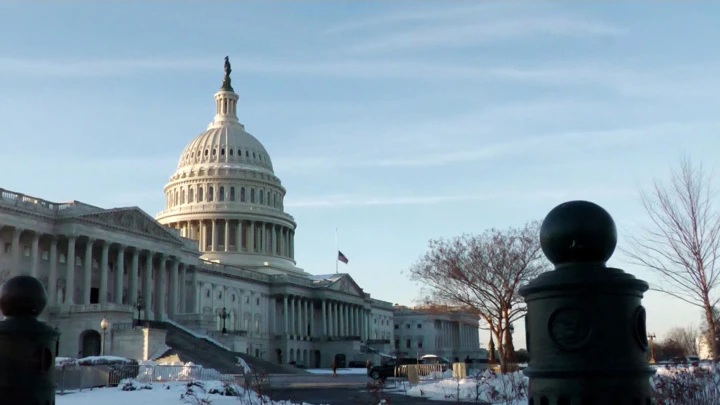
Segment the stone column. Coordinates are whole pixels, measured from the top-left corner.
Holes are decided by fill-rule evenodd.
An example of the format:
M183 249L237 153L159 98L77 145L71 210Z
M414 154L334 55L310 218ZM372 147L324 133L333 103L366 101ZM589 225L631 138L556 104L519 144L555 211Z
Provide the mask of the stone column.
M290 258L294 259L294 231L290 231L289 242L290 250L289 254Z
M248 252L254 253L256 251L255 248L255 226L253 221L250 221L250 223L248 229L248 236L247 240L248 244Z
M128 304L133 306L137 303L138 293L138 281L139 259L139 253L140 253L138 248L134 248L132 257L131 266L128 272Z
M314 303L312 300L308 302L308 306L309 320L310 330L309 337L314 337L316 332L315 331L315 320Z
M332 337L334 337L338 336L337 331L337 304L335 301L331 301L330 304L330 313L331 329L330 333Z
M236 251L240 252L241 250L242 252L242 220L237 220L236 234L235 239Z
M58 305L57 294L57 239L53 234L50 237L49 270L48 289L48 298L50 305Z
M296 300L295 297L291 297L293 298L290 298L290 334L294 336L296 333L296 308L295 304Z
M299 326L302 321L302 315L300 303L300 299L296 296L293 300L294 319L295 321L293 324L293 333L296 337L296 339L300 337L299 331L300 327Z
M285 335L289 335L289 313L288 300L288 296L284 294L283 298L284 312L284 317L283 315L284 321L284 333Z
M13 267L11 273L13 275L18 275L22 274L21 267L22 247L20 243L20 237L24 229L14 228L12 235L12 242L11 249L13 261Z
M214 218L211 222L211 228L212 226L211 235L211 251L213 252L217 252L218 250L218 228L217 224L218 220Z
M276 225L273 224L271 230L271 254L273 255L277 254L277 229Z
M350 305L349 310L349 335L352 336L356 336L355 323L355 309L354 305Z
M224 250L227 252L231 251L230 250L230 222L227 218L224 221Z
M115 277L114 293L115 303L119 305L123 305L123 301L124 277L125 264L124 260L125 250L125 245L118 245L118 249L116 262Z
M40 234L36 232L33 235L31 251L31 262L30 275L37 278L38 276L38 264L40 257L39 250L39 246Z
M88 305L91 303L91 293L92 283L91 285L92 267L93 239L87 237L87 241L85 243L85 253L83 261L83 304Z
M166 274L167 260L167 256L163 252L160 256L159 266L158 266L156 282L156 295L155 320L162 321L166 318L166 306L165 306L167 294Z
M322 337L324 338L328 336L328 326L327 317L326 300L322 299L321 303L322 325Z
M194 305L194 310L193 310L195 314L199 314L201 311L201 301L203 285L203 282L197 280L197 268L193 273L192 279L193 285L195 289L193 294L194 298L193 307Z
M153 296L151 288L151 280L153 268L153 253L147 250L147 255L145 259L145 268L143 274L142 288L141 288L144 306L144 315L149 318L148 315L152 309L153 300Z
M308 332L308 325L310 325L310 314L308 310L309 306L308 307L308 302L305 298L303 301L303 313L302 336L309 337L311 336Z
M108 283L108 269L109 253L110 243L107 241L103 241L101 257L100 270L99 302L101 304L105 304L109 301L107 299Z
M176 315L177 311L178 282L178 277L180 262L179 258L175 257L172 263L170 270L170 280L169 303L169 314L172 318Z
M66 277L65 300L65 304L74 304L75 280L75 251L76 237L73 235L68 236L66 258Z
M183 314L187 312L186 299L187 292L186 291L187 268L187 264L181 264L180 271L180 278L179 282L180 284L178 288L179 300L179 306L178 313Z

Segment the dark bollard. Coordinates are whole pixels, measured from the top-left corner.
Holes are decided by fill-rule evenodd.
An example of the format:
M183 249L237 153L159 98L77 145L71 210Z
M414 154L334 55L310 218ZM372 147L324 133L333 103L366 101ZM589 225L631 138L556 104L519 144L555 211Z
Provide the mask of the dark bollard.
M37 316L42 312L47 303L47 296L44 287L40 281L30 276L17 276L0 285L0 309L7 319L0 321L0 403L4 405L54 405L55 401L54 368L56 343L60 334L56 330L44 323L37 320Z
M614 252L617 241L615 224L608 212L594 203L583 201L571 201L555 207L546 217L541 227L540 240L543 252L555 266L555 270L543 274L519 290L528 307L526 318L527 343L531 361L524 373L530 378L529 391L529 405L648 405L652 403L649 378L654 374L646 359L648 347L646 328L646 312L640 301L649 284L619 269L606 267L606 262Z

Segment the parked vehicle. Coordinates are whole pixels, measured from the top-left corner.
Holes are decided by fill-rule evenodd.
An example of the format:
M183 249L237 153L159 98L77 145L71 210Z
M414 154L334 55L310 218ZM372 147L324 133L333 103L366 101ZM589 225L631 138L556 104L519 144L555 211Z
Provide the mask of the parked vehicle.
M418 359L412 358L402 358L398 359L390 359L383 363L379 365L374 366L368 369L367 375L374 380L383 380L383 381L389 377L394 377L396 368L403 365L410 365L419 363Z

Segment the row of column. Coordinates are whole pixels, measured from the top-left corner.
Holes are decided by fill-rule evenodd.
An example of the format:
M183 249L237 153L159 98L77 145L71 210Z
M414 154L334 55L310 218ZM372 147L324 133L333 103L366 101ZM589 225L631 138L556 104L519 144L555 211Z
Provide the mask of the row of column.
M184 289L187 267L174 256L104 240L96 240L87 236L59 236L13 227L11 242L11 253L13 257L11 275L28 274L39 278L39 263L41 259L40 244L41 239L49 245L47 280L48 302L53 303L58 302L58 290L57 280L64 275L65 285L62 303L69 305L75 304L77 246L80 241L83 245L83 270L81 284L81 298L79 304L91 304L94 249L98 246L101 251L99 264L98 303L105 304L111 302L123 306L124 276L126 268L128 273L127 304L134 305L138 300L138 290L141 291L146 308L153 308L153 297L160 297L154 307L157 318L166 315L165 302L166 296L171 315L186 307ZM21 261L23 250L21 236L26 232L32 232L32 240L30 250L30 268L23 268ZM114 248L115 267L112 300L108 299L111 248ZM58 267L58 250L64 248L66 260L62 269ZM154 268L157 272L153 293L152 273ZM138 288L138 278L141 273L142 277L140 288ZM127 265L125 259L129 252L130 260ZM169 272L169 288L165 272ZM157 268L153 265L157 258ZM141 269L141 253L143 265Z
M288 227L271 223L259 221L227 219L209 219L211 220L183 221L168 225L180 230L181 236L194 239L199 241L200 252L238 252L257 253L294 258L294 231Z
M364 340L370 338L370 310L359 305L331 300L320 300L320 328L318 332L315 324L317 316L315 305L316 301L302 297L284 295L283 300L283 333L290 336L305 337L314 337L318 335L326 337L338 337L357 336ZM274 310L270 313L276 314L278 312ZM277 324L273 318L273 325Z
M477 334L478 327L473 328L471 325L467 325L460 323L459 326L459 347L464 349L467 348L473 349L478 347L479 343L479 338Z

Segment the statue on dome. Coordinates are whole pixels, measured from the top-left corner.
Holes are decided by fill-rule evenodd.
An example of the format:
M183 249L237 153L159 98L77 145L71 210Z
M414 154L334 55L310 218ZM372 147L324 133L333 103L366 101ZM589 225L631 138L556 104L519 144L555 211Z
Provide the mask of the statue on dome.
M221 90L230 91L234 91L231 85L231 83L230 74L232 70L228 55L224 59L224 68L225 76L224 76L222 85Z

